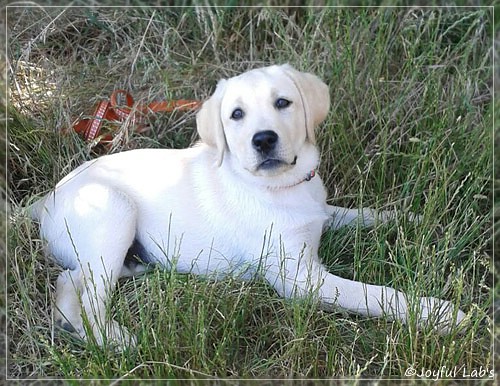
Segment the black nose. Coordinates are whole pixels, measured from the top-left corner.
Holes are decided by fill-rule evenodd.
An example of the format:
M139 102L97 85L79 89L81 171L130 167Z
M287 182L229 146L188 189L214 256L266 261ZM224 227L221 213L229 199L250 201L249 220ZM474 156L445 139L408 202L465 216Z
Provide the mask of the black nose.
M274 150L279 137L274 131L267 130L269 131L262 131L255 134L252 139L252 143L254 148L258 151L264 153L262 154L267 154L273 150Z

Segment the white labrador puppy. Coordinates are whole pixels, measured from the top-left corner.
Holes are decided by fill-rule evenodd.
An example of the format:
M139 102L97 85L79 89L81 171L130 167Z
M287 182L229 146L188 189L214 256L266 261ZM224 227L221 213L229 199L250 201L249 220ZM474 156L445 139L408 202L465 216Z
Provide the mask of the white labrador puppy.
M411 306L405 294L388 287L365 284L341 278L327 272L318 257L319 238L326 226L337 227L359 221L367 225L373 224L375 218L386 219L392 215L388 212L376 213L370 209L352 210L327 205L325 189L319 176L314 175L319 159L314 130L326 117L329 107L329 90L317 76L296 71L288 65L256 69L230 79L220 81L213 96L204 103L197 116L197 128L202 141L192 148L181 150L134 150L106 156L84 163L60 181L55 190L33 205L32 216L40 222L42 238L47 241L47 250L65 270L57 279L56 320L65 328L86 337L81 311L86 313L93 333L99 344L111 339L121 345L133 344L135 338L105 314L105 304L118 278L144 271L140 266L128 265L126 257L135 253L147 264L158 264L168 269L205 275L235 274L246 279L260 274L283 297L300 297L315 293L323 306L329 309L337 306L352 312L370 316L384 315L406 322ZM430 323L443 333L461 322L465 315L446 301L429 297L420 299L415 308L420 326Z

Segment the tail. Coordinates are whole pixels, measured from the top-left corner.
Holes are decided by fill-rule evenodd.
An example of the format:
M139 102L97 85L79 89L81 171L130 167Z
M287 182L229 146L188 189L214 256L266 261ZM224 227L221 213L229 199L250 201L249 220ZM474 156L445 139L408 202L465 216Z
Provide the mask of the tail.
M45 209L45 206L46 196L44 196L33 203L27 208L29 216L31 217L31 219L39 221L41 218L42 214Z

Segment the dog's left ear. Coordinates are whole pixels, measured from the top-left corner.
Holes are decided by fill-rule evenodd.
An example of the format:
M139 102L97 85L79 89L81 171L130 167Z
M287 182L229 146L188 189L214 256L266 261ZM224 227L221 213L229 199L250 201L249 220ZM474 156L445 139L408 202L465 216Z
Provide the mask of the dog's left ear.
M227 145L220 113L222 98L224 94L227 80L223 79L218 82L215 92L209 99L205 101L196 116L197 130L202 141L208 145L216 148L218 152L217 165L219 166L222 164L223 158Z
M307 136L312 145L316 143L314 129L326 118L330 105L330 99L328 86L319 78L313 74L302 72L296 70L288 64L281 65L281 67L286 74L290 77L298 89L300 93L304 107Z

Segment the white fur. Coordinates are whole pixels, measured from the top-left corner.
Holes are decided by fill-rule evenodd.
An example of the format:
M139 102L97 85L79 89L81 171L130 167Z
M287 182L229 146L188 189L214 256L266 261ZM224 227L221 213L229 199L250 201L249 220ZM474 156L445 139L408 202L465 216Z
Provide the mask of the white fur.
M181 150L136 150L105 156L81 165L62 180L55 189L33 207L33 217L39 220L48 251L66 269L58 279L56 303L57 321L85 337L79 297L93 329L94 336L101 345L106 338L124 344L135 342L133 336L105 315L105 304L119 276L135 274L135 270L124 266L125 255L135 239L148 253L147 260L170 269L204 275L230 273L246 278L261 274L283 297L303 296L316 291L324 308L339 307L365 315L378 316L385 314L406 322L410 306L404 294L387 287L370 285L341 278L328 273L318 259L319 238L325 226L338 227L358 221L371 225L376 217L383 219L393 216L390 212L376 213L369 208L359 211L326 205L326 193L319 175L306 182L305 177L318 166L319 156L315 143L314 128L325 118L329 107L328 87L314 75L299 72L287 65L253 70L233 78L220 81L214 94L203 106L197 117L198 130L202 141L192 148ZM416 308L422 325L434 314L437 330L447 331L464 318L464 314L445 301L433 298L422 298ZM275 167L262 168L263 161L270 157L257 150L252 141L254 134L272 130L279 137L271 157L280 161ZM292 102L287 108L277 109L275 103L281 97ZM237 108L244 110L244 118L233 120L230 115Z

